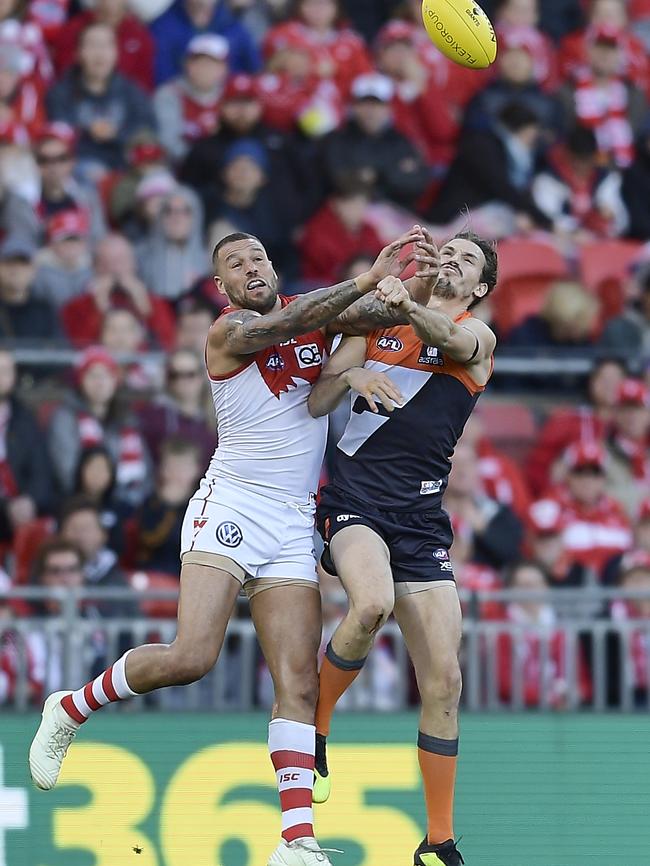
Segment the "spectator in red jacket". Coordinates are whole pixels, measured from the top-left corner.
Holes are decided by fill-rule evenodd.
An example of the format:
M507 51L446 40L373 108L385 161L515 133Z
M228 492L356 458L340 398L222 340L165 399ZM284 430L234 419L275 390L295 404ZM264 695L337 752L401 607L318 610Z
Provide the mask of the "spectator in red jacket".
M24 76L24 53L18 45L0 43L0 140L23 147L28 146L46 120L41 88L34 78Z
M533 58L534 80L549 91L558 85L558 75L556 50L550 38L539 26L541 9L538 0L497 0L493 14L493 20L499 40L518 40L526 44Z
M327 285L336 282L343 267L350 258L363 253L376 252L382 247L382 241L368 220L367 213L370 199L367 185L360 178L340 178L338 189L325 204L306 224L299 245L302 277L311 284Z
M568 681L568 672L574 667L567 658L566 634L558 623L556 612L551 603L536 599L512 602L507 605L505 619L513 628L498 635L497 644L498 693L500 700L507 704L522 702L525 707L546 706L555 709L563 709L587 702L591 695L591 681L582 654L577 649L577 683ZM513 589L545 594L549 587L547 575L542 567L533 562L522 561L513 567L507 584ZM577 692L570 693L571 686L577 686ZM546 651L541 650L546 643Z
M589 47L599 27L620 32L621 49L618 72L627 78L648 95L650 92L650 64L644 44L628 28L628 14L625 0L593 0L588 6L588 21L585 27L566 36L561 42L559 56L560 72L562 79L577 80L588 68L588 51Z
M611 603L610 616L615 623L626 624L638 621L638 627L627 633L625 640L621 640L621 649L624 655L620 669L626 673L619 687L630 690L629 698L634 707L647 707L650 685L650 632L648 628L650 617L650 600L646 599L616 599ZM642 550L634 550L624 555L621 562L618 584L622 590L644 593L650 592L650 553Z
M278 25L270 30L265 37L263 48L265 56L271 56L286 39L300 39L314 56L317 74L323 78L332 78L344 96L348 94L351 84L355 77L371 69L371 64L365 44L359 35L341 24L341 5L339 0L297 0L293 5L294 17L289 21Z
M564 457L568 470L565 483L555 491L553 496L561 506L564 525L564 540L569 557L573 561L581 563L599 577L608 560L615 554L629 548L632 542L631 522L620 502L607 493L606 454L602 445L594 441L582 441L569 446Z
M589 578L586 567L577 562L573 561L565 545L564 536L565 523L560 503L556 499L544 498L531 503L525 521L527 529L526 550L532 559L542 565L547 573L550 585L555 588L572 587L583 586Z
M95 250L94 275L84 294L66 304L62 311L62 321L69 339L77 346L84 346L99 341L103 317L110 307L126 307L135 312L149 334L162 348L171 348L174 340L174 321L173 312L166 301L151 293L146 285L137 276L135 258L132 247L125 238L117 234L105 236Z
M118 57L117 68L123 75L150 92L153 88L154 42L149 30L137 17L129 12L127 0L96 0L93 7L76 15L64 24L58 34L54 49L54 56L56 68L59 75L75 62L80 35L89 24L96 23L106 24L114 30L118 48Z
M526 461L526 472L533 495L539 496L554 482L560 479L564 468L561 464L553 472L553 465L571 443L580 440L599 440L604 438L609 429L618 399L618 389L626 373L624 362L614 358L604 358L595 362L590 374L587 386L588 404L576 407L562 407L554 411L546 421L537 440Z
M460 109L447 96L446 88L439 84L436 77L414 50L412 27L406 22L396 20L388 23L381 31L376 42L375 57L378 69L392 80L394 85L393 112L395 127L419 148L433 166L443 169L449 165L453 157L455 144L460 130Z

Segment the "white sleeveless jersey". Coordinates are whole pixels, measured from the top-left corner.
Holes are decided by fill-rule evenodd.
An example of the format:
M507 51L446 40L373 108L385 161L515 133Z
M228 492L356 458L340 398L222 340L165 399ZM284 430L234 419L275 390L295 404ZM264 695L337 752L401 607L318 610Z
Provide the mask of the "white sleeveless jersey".
M285 502L305 503L317 492L327 435L327 417L313 418L309 415L307 404L312 385L319 377L324 360L325 340L321 331L315 331L252 354L246 363L226 376L210 378L217 423L218 444L206 473L207 481L214 481L217 496L219 479L228 480L255 492ZM280 296L283 307L292 301L293 297Z

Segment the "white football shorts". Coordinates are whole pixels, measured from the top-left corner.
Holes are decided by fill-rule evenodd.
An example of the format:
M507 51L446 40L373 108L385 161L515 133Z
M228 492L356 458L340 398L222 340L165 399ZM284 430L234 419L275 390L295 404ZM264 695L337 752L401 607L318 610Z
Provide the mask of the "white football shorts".
M214 564L225 559L234 562L240 568L230 570L243 584L253 580L293 579L318 584L318 578L315 567L314 538L315 501L311 500L303 503L282 502L241 487L225 479L204 479L188 504L181 530L181 561Z

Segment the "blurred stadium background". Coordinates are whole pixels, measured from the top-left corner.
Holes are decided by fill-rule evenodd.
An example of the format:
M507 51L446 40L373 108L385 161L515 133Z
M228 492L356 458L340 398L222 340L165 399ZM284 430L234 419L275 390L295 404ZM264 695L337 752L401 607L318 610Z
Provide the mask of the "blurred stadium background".
M58 790L43 798L27 784L26 753L42 698L53 689L80 685L130 645L174 637L180 523L186 502L214 447L214 421L201 360L206 330L225 302L211 283L209 249L229 230L251 231L265 242L289 294L358 274L384 243L417 220L441 241L466 224L499 242L500 282L493 296L475 310L499 335L495 374L457 450L446 502L457 535L452 555L465 613L463 715L457 825L468 866L643 866L650 861L648 731L650 656L650 2L643 0L506 0L484 3L500 34L498 62L484 73L455 67L431 46L420 25L418 0L100 0L1 0L0 5L0 796L0 866L261 866L275 844L277 804L264 738L272 688L242 600L215 672L191 688L163 692L101 715L71 752ZM408 863L423 822L415 750L417 692L402 642L389 622L363 674L343 700L334 731L335 797L316 814L320 841L344 849L338 866L395 866ZM324 584L324 645L345 608L339 585ZM343 419L332 418L332 450Z

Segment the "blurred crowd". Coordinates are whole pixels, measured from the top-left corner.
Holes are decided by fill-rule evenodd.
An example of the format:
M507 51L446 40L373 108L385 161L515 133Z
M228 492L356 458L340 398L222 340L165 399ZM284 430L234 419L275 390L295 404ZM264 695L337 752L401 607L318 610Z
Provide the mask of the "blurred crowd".
M499 333L499 353L590 352L596 357L584 396L562 392L563 377L498 377L496 393L525 389L515 422L526 429L516 447L484 397L457 449L446 499L456 535L453 554L458 584L468 590L618 586L650 591L650 1L642 0L504 0L482 3L498 29L499 53L493 68L481 71L457 67L432 47L420 23L420 0L94 0L0 0L0 561L0 589L15 585L133 587L133 601L87 603L82 613L92 618L174 613L170 603L141 607L138 589L177 586L179 530L184 508L215 447L214 418L202 358L207 329L226 303L211 279L210 249L228 231L248 231L263 240L289 294L335 282L360 272L385 242L418 220L442 240L466 225L500 242L503 281L492 299L476 309ZM565 652L559 613L550 602L482 605L479 614L551 634L549 701L562 706ZM539 703L540 641L532 636L514 647L506 633L497 645L501 694L508 701L513 652L531 674L526 704ZM389 708L397 693L394 655L386 643L379 650L370 688L376 704ZM647 696L650 678L649 639L642 629L630 645L630 679L636 694ZM9 628L0 630L0 703L11 700L16 676L15 648ZM56 662L36 636L29 650L30 686L37 701ZM650 603L619 602L589 609L589 617L650 620ZM33 607L0 605L0 625L18 614L56 615L55 602ZM50 349L75 349L75 363L62 369L32 360ZM325 587L326 632L341 614L338 587ZM581 647L581 700L590 701L589 647ZM17 368L25 350L32 351L30 366Z

